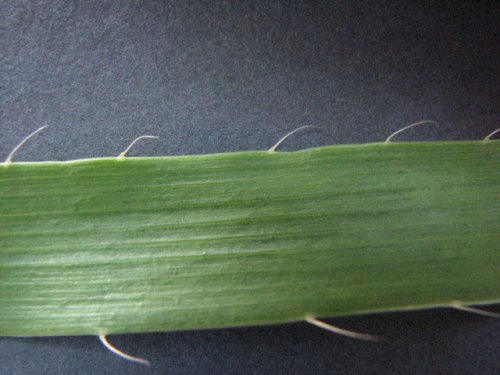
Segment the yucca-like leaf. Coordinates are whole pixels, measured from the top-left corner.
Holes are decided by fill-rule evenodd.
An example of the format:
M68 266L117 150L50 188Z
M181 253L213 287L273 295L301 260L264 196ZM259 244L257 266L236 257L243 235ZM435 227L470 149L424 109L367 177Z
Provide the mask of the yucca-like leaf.
M450 305L455 299L467 303L500 302L500 196L500 145L498 141L376 144L322 147L290 153L245 152L200 156L157 158L95 159L70 162L18 163L0 166L0 335L22 336L121 333L264 324L301 320L308 314L321 317L379 311Z

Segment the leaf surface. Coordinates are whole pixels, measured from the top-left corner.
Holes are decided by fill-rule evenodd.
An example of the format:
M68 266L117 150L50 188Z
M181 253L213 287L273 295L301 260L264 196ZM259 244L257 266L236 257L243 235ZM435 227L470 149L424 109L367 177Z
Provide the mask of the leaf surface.
M276 323L303 320L305 315L326 316L449 305L454 300L470 303L500 302L500 198L500 141L485 142L448 142L377 144L320 147L291 153L244 152L209 155L159 158L95 159L67 162L19 163L0 167L0 335L24 336L144 332Z

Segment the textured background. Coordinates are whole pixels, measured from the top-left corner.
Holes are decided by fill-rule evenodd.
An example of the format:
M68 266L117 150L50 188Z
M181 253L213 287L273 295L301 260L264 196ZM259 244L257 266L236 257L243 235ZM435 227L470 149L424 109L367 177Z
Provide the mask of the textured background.
M156 134L162 139L142 141L129 154L136 156L194 154L270 148L283 134L305 124L323 127L304 131L289 139L281 149L290 150L328 144L362 143L382 140L390 133L410 123L430 118L441 126L426 125L401 134L399 140L451 140L480 139L500 125L500 88L498 8L474 5L432 6L394 1L365 3L330 1L310 3L299 1L206 1L93 2L4 0L1 4L0 158L4 158L24 136L43 124L52 126L22 148L14 160L59 160L116 155L137 135ZM381 314L330 320L338 326L385 336L389 341L373 344L338 337L305 324L202 331L115 336L109 340L119 348L150 359L152 367L148 369L122 360L103 349L95 337L30 338L0 338L0 374L82 373L263 374L375 374L418 373L487 374L500 373L500 365L494 353L499 351L499 321L446 309L420 312ZM499 304L489 309L499 311Z

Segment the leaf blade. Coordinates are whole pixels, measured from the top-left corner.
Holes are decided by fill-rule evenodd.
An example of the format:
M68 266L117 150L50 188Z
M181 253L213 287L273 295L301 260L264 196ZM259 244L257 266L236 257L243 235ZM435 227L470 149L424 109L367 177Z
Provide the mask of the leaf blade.
M500 262L497 233L499 228L498 177L500 148L496 142L443 142L333 146L288 153L254 152L167 158L98 159L71 163L37 163L15 164L0 170L0 335L54 335L141 332L276 323L303 319L304 315L329 316L450 304L454 300L479 303L498 301L500 286L497 276Z

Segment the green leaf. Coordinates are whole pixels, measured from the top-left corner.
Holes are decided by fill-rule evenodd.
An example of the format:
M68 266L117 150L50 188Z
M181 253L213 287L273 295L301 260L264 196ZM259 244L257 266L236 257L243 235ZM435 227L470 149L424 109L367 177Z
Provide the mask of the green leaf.
M308 314L320 317L449 305L456 299L466 304L500 302L499 194L500 146L499 141L376 144L322 147L290 153L246 152L198 156L156 158L96 159L67 162L22 163L0 166L0 335L24 336L144 332L275 323L302 320Z

